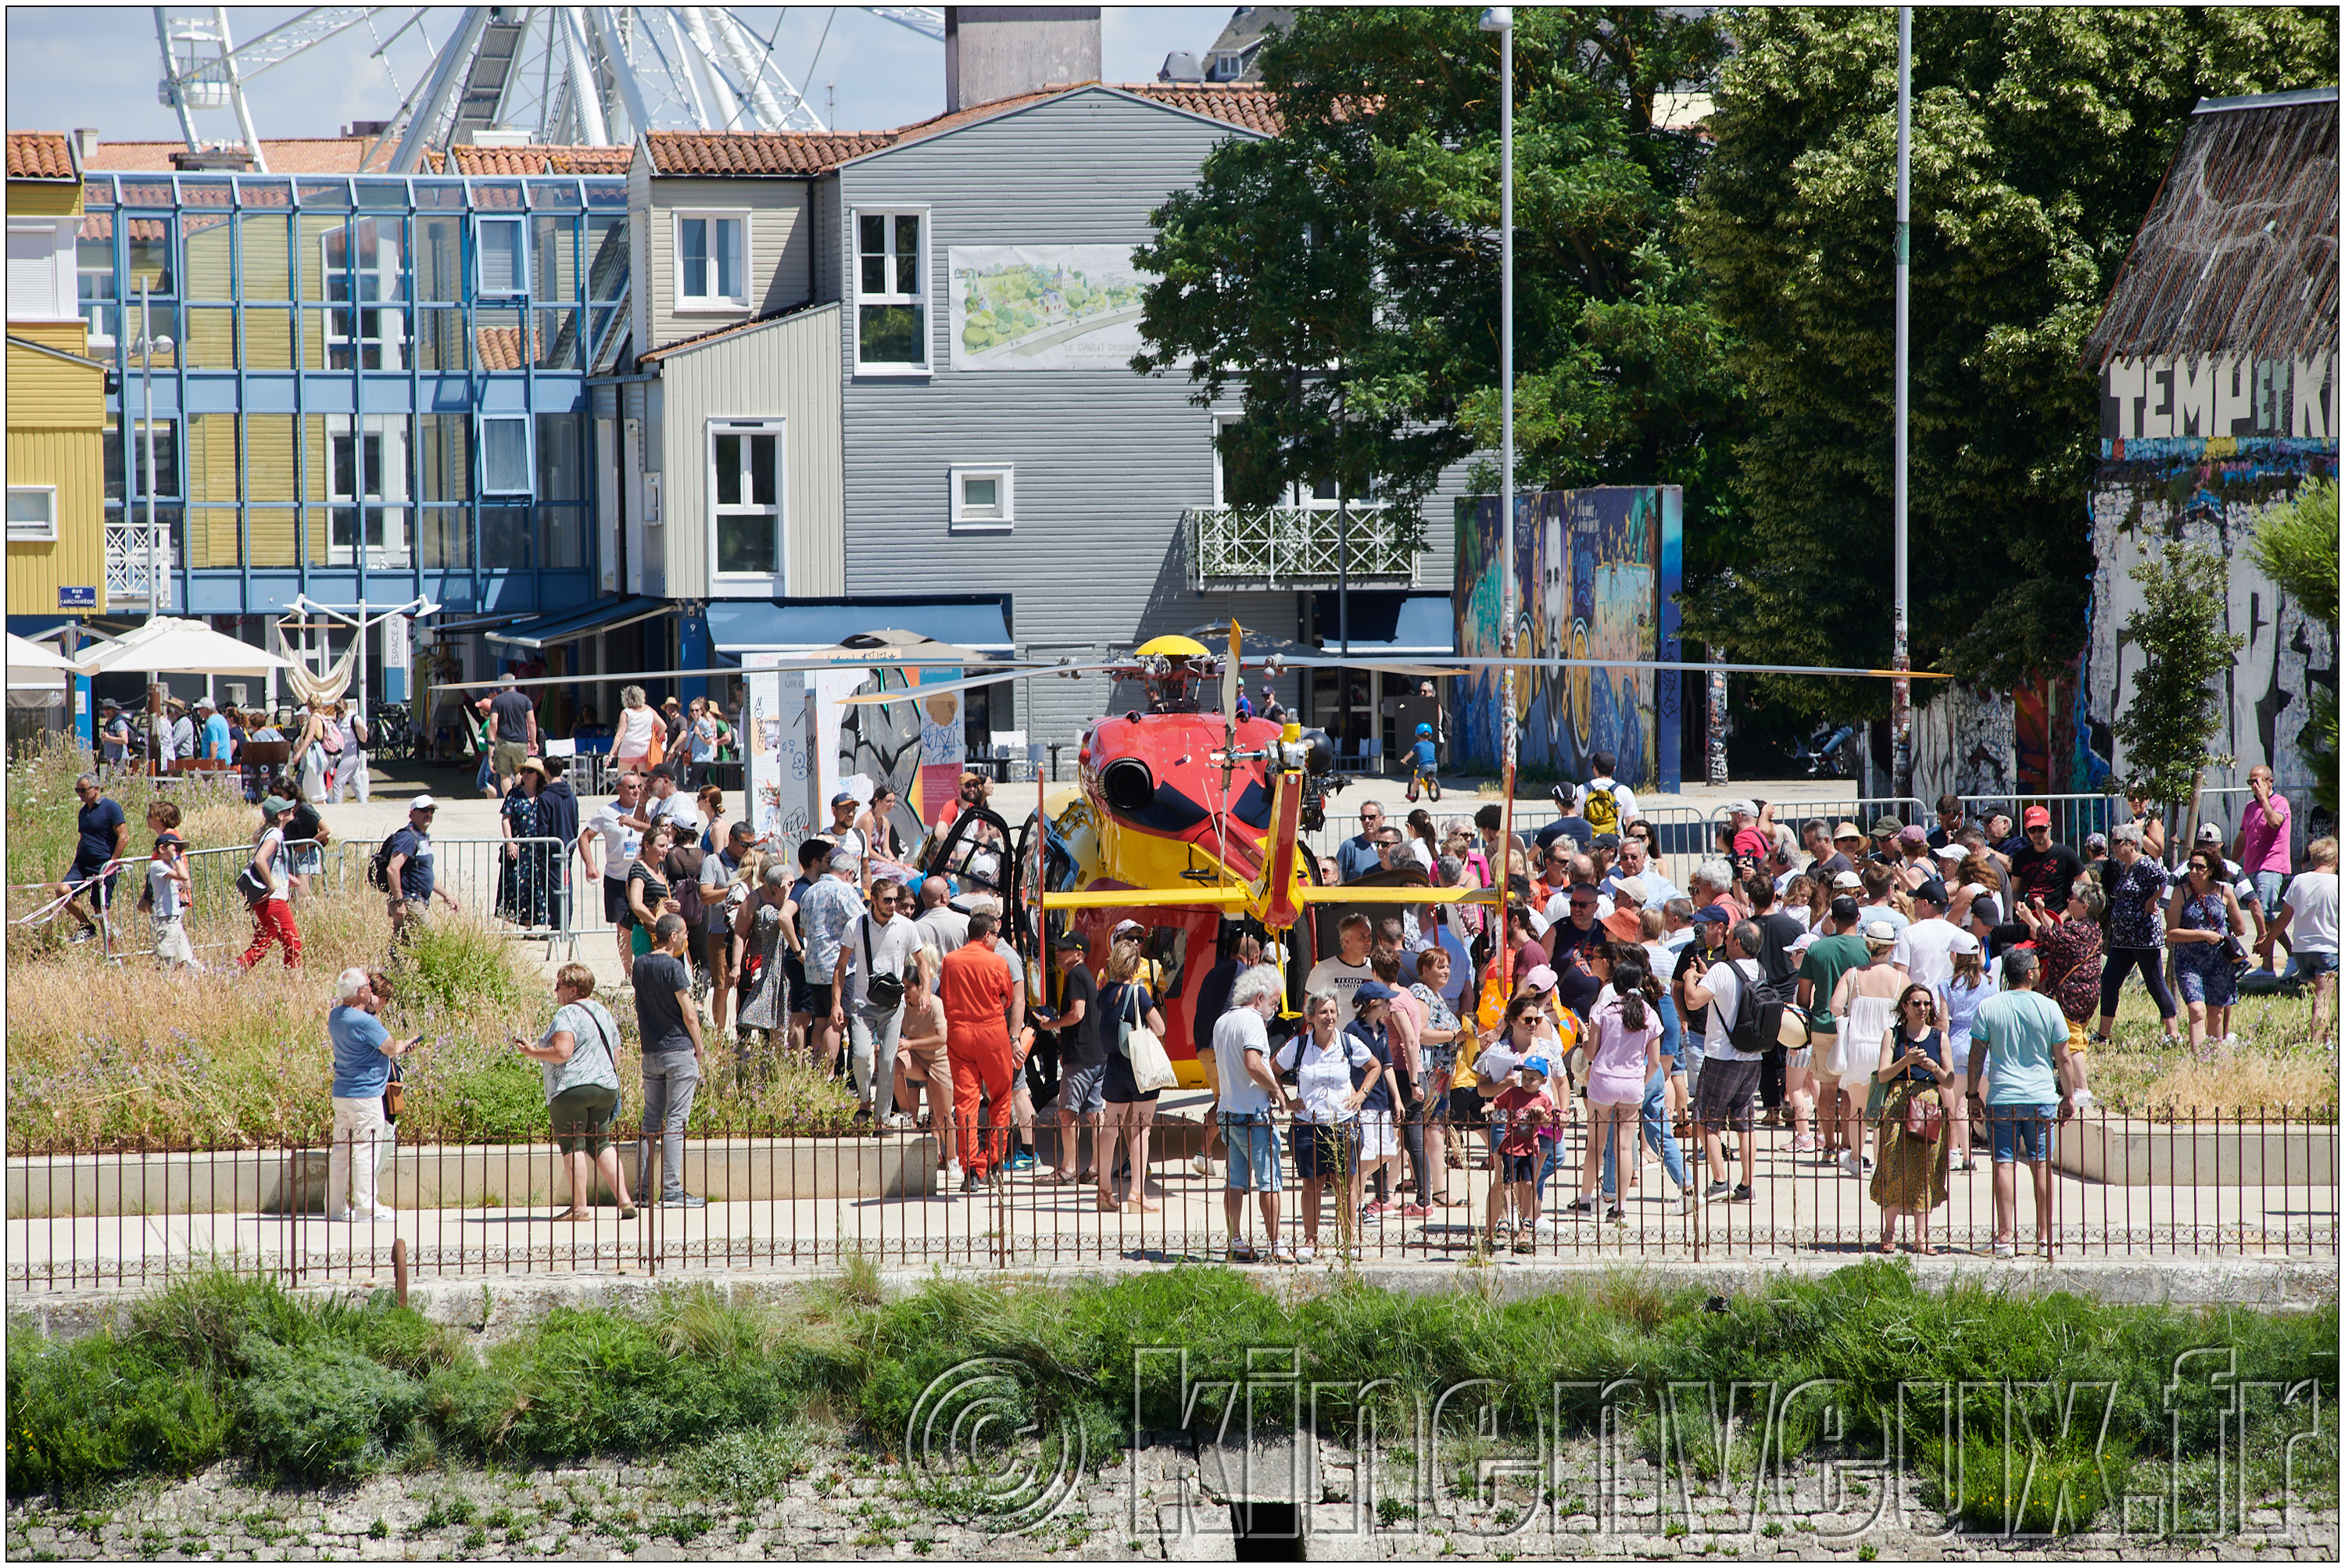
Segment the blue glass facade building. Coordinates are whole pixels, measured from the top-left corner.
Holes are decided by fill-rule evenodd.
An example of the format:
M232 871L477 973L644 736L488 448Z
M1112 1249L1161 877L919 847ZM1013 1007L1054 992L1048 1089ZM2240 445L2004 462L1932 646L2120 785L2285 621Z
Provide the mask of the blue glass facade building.
M391 605L421 595L443 606L446 620L529 616L584 606L597 596L594 476L584 382L624 346L629 279L624 176L505 178L124 173L88 177L76 264L93 356L123 366L107 431L107 573L117 613L145 598L145 451L138 441L145 392L137 354L140 285L148 288L153 334L174 344L153 360L153 437L157 517L171 537L169 605L181 614L262 618L305 594L319 603Z

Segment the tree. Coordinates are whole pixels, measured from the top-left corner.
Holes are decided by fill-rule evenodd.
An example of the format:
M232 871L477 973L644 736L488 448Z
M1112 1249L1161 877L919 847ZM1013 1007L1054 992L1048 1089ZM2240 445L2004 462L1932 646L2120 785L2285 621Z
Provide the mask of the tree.
M1147 274L1137 372L1153 375L1189 357L1199 406L1224 406L1236 387L1245 416L1218 434L1227 492L1239 504L1270 504L1291 484L1329 484L1414 505L1449 464L1499 445L1498 45L1470 9L1326 8L1304 10L1261 55L1264 84L1276 94L1282 127L1272 138L1229 138L1208 155L1195 188L1175 193L1152 216L1157 236L1135 253ZM1673 216L1700 162L1698 138L1654 126L1657 95L1709 82L1724 47L1711 17L1624 7L1516 11L1516 357L1518 471L1523 484L1685 483L1695 506L1719 495L1720 429L1737 403L1718 331L1678 249Z
M2198 97L2333 83L2340 34L2334 9L1915 8L1914 12L1910 501L1912 653L1915 664L2008 685L2069 660L2082 645L2090 558L2084 493L2096 457L2096 388L2080 366L2082 347ZM1756 660L1885 666L1892 635L1895 37L1892 10L1752 10L1731 15L1737 54L1723 70L1709 127L1716 140L1684 231L1751 405L1735 481L1746 519L1722 575L1688 595L1685 634ZM1854 718L1885 712L1886 683L1772 677L1759 684L1770 695Z
M2222 632L2228 570L2220 552L2199 546L2175 545L2137 564L2129 574L2143 589L2143 605L2127 621L2127 636L2141 660L2131 699L2111 728L2126 750L2126 793L2169 807L2188 803L2202 768L2228 768L2234 759L2208 749L2222 727L2218 687L2246 636ZM2178 843L2187 834L2169 830L2168 843Z
M2309 617L2322 622L2329 629L2333 650L2339 637L2340 574L2339 484L2333 478L2302 488L2291 500L2267 510L2247 544L2248 558ZM2309 708L2309 722L2298 732L2298 745L2314 772L2316 802L2334 817L2339 808L2339 712L2334 687L2324 699L2312 690L2302 694Z

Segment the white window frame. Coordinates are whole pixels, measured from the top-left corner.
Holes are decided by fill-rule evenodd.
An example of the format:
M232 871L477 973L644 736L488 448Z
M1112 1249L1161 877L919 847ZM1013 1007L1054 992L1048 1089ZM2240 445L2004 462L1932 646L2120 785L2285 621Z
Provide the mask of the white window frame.
M407 450L410 428L407 415L365 414L362 429L354 431L352 414L327 415L328 562L334 565L353 565L360 545L339 545L331 540L333 511L356 511L362 541L369 510L383 514L386 540L381 545L363 545L369 569L404 569L411 560L409 527L411 510L408 494L411 453ZM367 473L368 493L361 498L340 488L339 455L343 444L371 438L378 443L381 456Z
M530 496L534 489L533 420L530 414L520 412L496 412L477 415L475 438L480 454L480 493L484 496ZM509 422L521 426L523 436L522 484L517 488L497 486L491 481L488 434L490 424Z
M717 417L707 419L704 435L704 480L706 487L706 569L712 594L721 587L760 598L784 595L787 578L787 487L789 470L786 418L763 416ZM718 439L723 436L770 436L776 441L775 504L768 509L746 502L719 512L716 459ZM719 531L720 517L753 516L769 511L774 530L775 570L769 574L719 571Z
M107 260L104 268L82 265L80 256L81 240L76 231L75 257L76 309L87 325L86 344L91 348L112 348L117 341L113 327L117 327L122 320L122 301L111 293L87 297L81 293L82 280L102 276L109 291L118 287L115 261L115 239L110 233L103 239L86 242L106 246ZM108 326L101 328L101 318Z
M750 250L750 214L747 209L689 209L674 211L671 222L674 312L679 314L736 314L750 309L749 260ZM741 292L736 296L687 294L685 287L682 230L685 221L731 222L738 224L739 249L736 260L736 276ZM711 270L719 270L716 252L711 251Z
M1212 435L1209 443L1213 464L1213 504L1216 509L1226 509L1231 504L1225 496L1223 459L1218 444L1218 437L1227 428L1244 421L1242 412L1214 412L1211 416ZM1305 495L1299 485L1289 485L1277 505L1289 509L1335 512L1342 504L1339 496ZM1376 500L1373 492L1367 497L1355 498L1360 504L1370 504Z
M330 369L336 349L351 357L354 364L340 368L405 370L404 342L407 305L401 291L403 231L396 219L377 219L375 263L371 267L346 268L331 261L331 249L338 240L346 248L357 241L354 229L349 227L319 234L320 279L326 302L323 316L327 363ZM355 277L358 298L350 298L347 290ZM372 350L376 363L368 366L364 360Z
M13 321L71 322L81 321L78 292L77 240L80 219L64 220L9 219L5 226L11 250L9 264L13 270L19 260L14 253L18 239L35 240L45 254L48 298L46 311L37 308L36 301L12 294L7 302L7 315ZM36 264L34 257L27 255L21 259L25 264Z
M485 299L516 299L527 295L530 281L529 228L526 217L516 215L477 216L474 250L476 295ZM485 237L496 226L510 226L516 237L513 272L510 287L492 290L485 278L484 262L488 249Z
M850 214L846 235L852 313L848 321L855 355L854 373L858 375L926 377L931 374L935 322L933 303L933 231L929 208L923 206L854 208ZM920 287L911 291L894 290L867 295L863 289L860 240L863 219L877 218L888 220L887 280L893 286L897 257L895 219L915 218L920 225L917 254ZM861 355L860 310L865 304L917 306L920 311L919 342L920 358L916 361L866 361Z
M8 484L6 488L8 499L13 503L19 495L41 495L46 499L47 519L46 524L22 523L11 518L5 522L5 542L10 543L55 543L58 538L58 524L56 486L41 484Z
M950 532L957 533L1004 533L1012 531L1015 524L1015 467L1009 463L969 463L952 465L949 471ZM965 507L964 480L970 478L994 478L998 483L998 515L971 515Z

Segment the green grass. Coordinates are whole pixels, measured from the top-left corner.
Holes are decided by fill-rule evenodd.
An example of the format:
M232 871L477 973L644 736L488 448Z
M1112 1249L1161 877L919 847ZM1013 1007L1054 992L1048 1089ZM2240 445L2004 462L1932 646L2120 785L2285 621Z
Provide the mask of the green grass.
M2199 1461L2223 1441L2225 1403L2210 1395L2167 1405L2165 1385L2184 1353L2219 1346L2235 1353L2238 1379L2319 1390L2317 1435L2291 1456L2299 1506L2334 1505L2338 1315L2104 1307L2068 1296L2015 1299L1976 1289L1922 1293L1898 1267L1872 1263L1811 1282L1782 1282L1707 1312L1702 1292L1614 1288L1497 1304L1478 1292L1402 1297L1352 1281L1285 1303L1227 1269L1187 1268L1060 1289L938 1280L885 1301L812 1287L778 1304L729 1305L707 1290L671 1293L643 1317L561 1308L480 1357L459 1354L452 1334L380 1298L364 1306L298 1303L270 1284L216 1277L182 1283L140 1307L127 1329L64 1344L20 1332L7 1341L7 1458L10 1492L78 1496L112 1481L186 1471L228 1457L308 1483L422 1462L550 1466L601 1456L656 1455L675 1464L674 1502L752 1507L807 1471L820 1422L881 1466L894 1466L911 1411L937 1376L978 1356L1022 1367L1024 1416L1086 1441L1094 1465L1114 1457L1132 1412L1158 1431L1182 1424L1185 1400L1176 1358L1135 1356L1155 1346L1186 1347L1189 1386L1246 1378L1248 1347L1297 1347L1305 1383L1325 1380L1320 1418L1346 1420L1342 1390L1382 1380L1380 1425L1466 1379L1494 1379L1495 1431L1511 1439L1536 1432L1557 1384L1626 1380L1650 1447L1669 1384L1837 1380L1843 1390L1838 1435L1827 1434L1820 1402L1779 1431L1782 1453L1879 1450L1903 1383L2108 1383L2110 1402L2024 1429L2035 1479L2024 1492L1976 1452L1929 1455L1944 1507L1980 1528L2083 1529L2121 1492L2162 1489L2167 1441L2178 1440L2185 1502L2215 1484ZM2240 1463L2257 1497L2279 1491L2302 1418L2260 1420ZM1690 1441L1680 1450L1707 1481L1750 1461ZM472 1523L472 1504L444 1498L426 1513L425 1529ZM645 1532L670 1537L704 1515L675 1506ZM1567 1429L1592 1432L1599 1411L1565 1401ZM1210 1429L1220 1410L1191 1412Z

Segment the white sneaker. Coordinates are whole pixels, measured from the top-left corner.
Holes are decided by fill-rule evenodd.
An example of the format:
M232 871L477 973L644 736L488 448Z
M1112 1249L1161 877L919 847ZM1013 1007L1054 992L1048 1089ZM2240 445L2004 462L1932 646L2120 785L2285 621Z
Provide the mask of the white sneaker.
M394 1222L398 1217L394 1210L386 1207L377 1206L364 1217L374 1222Z
M2081 1088L2075 1092L2071 1098L2073 1108L2080 1114L2092 1109L2096 1103L2096 1097L2087 1089Z
M1309 1245L1301 1245L1294 1249L1294 1257L1298 1264L1308 1264L1314 1261L1316 1255L1315 1247Z
M1192 1173L1200 1177L1209 1177L1212 1174L1212 1166L1210 1157L1201 1152L1191 1160L1190 1166Z
M1863 1168L1857 1156L1852 1151L1842 1154L1838 1166L1843 1174L1853 1176L1861 1176L1863 1173Z
M948 1194L957 1193L965 1178L963 1168L958 1160L948 1161L944 1168L943 1180L945 1188Z

